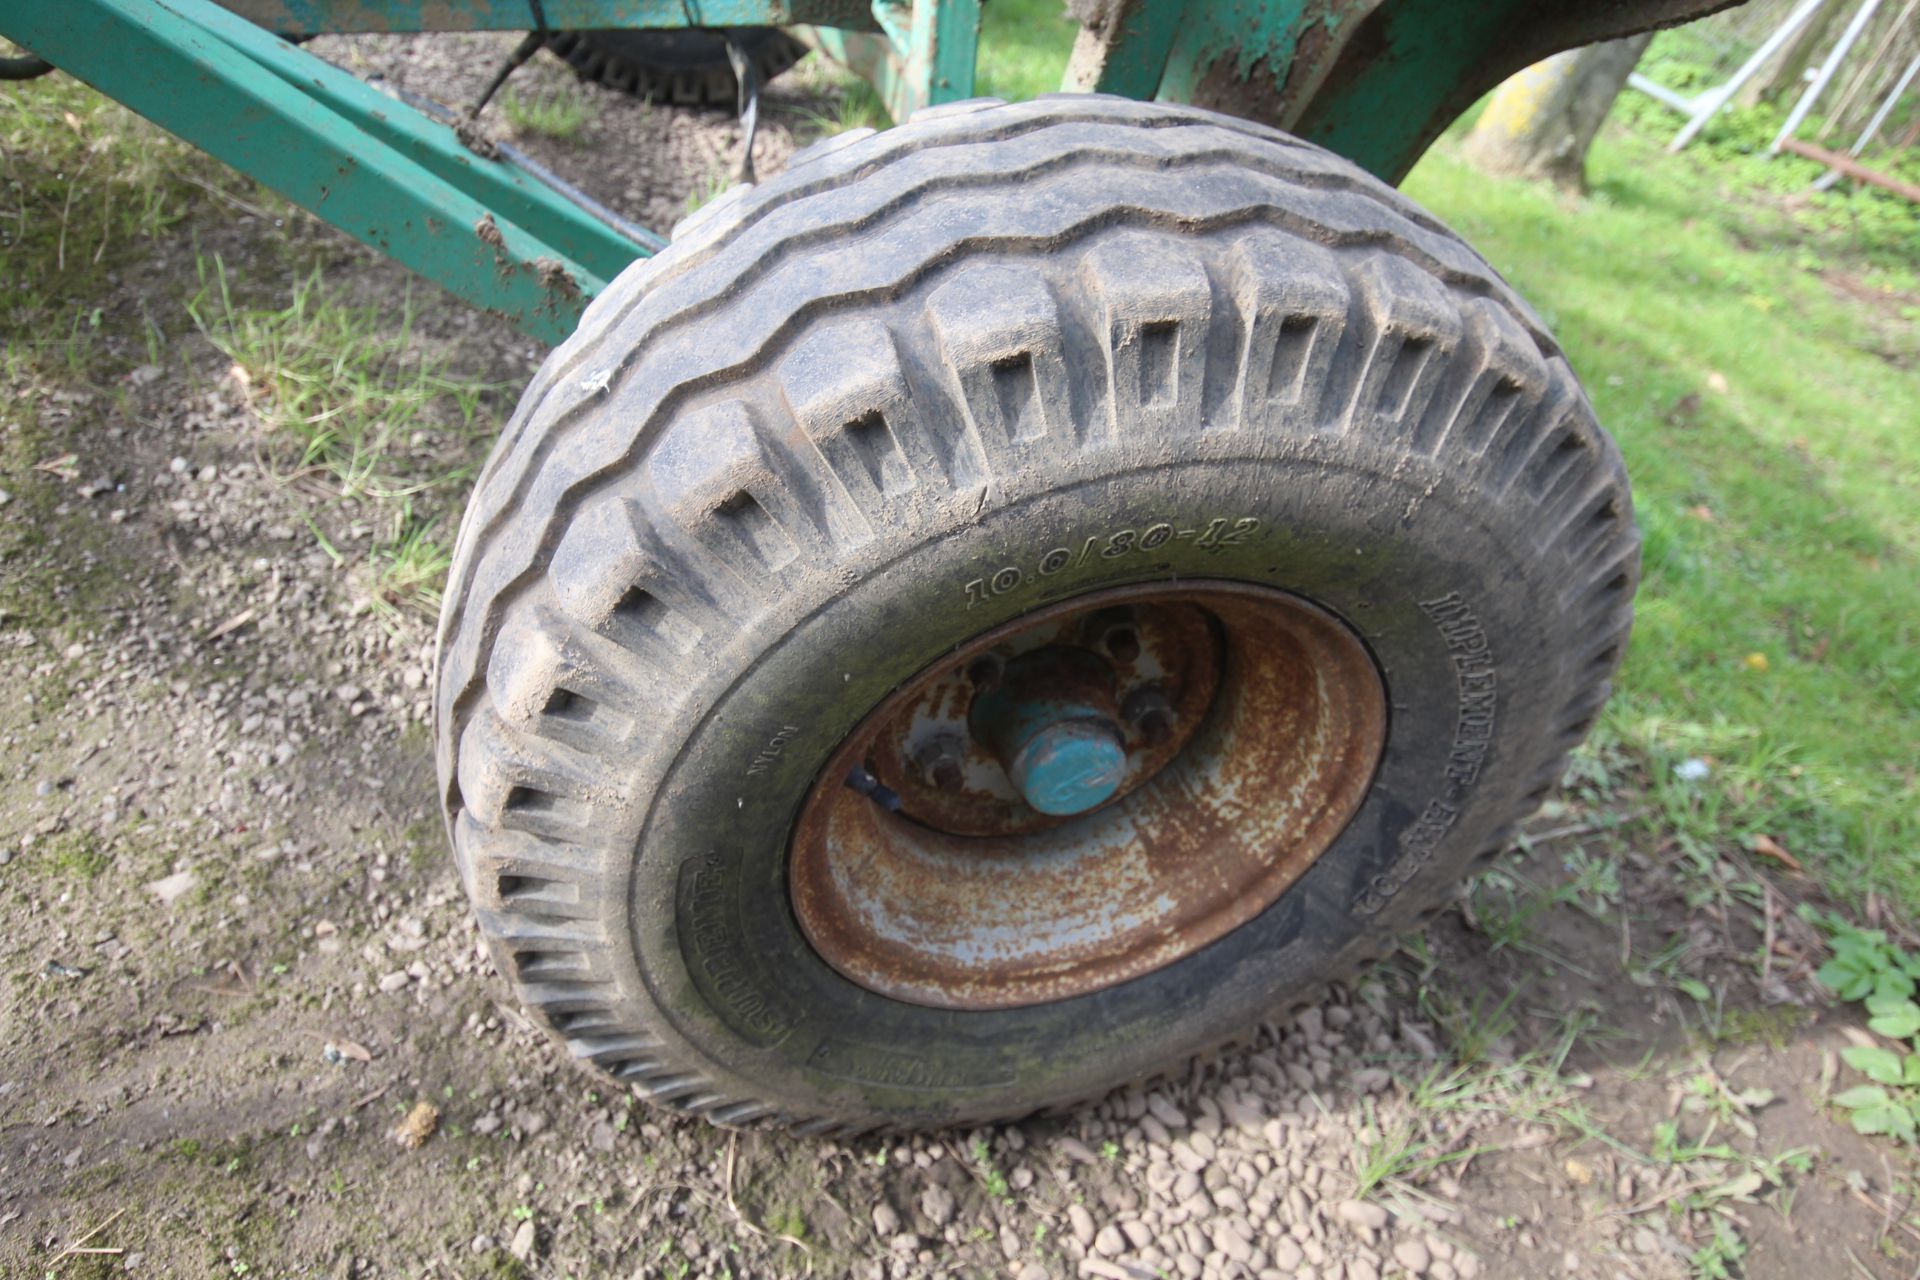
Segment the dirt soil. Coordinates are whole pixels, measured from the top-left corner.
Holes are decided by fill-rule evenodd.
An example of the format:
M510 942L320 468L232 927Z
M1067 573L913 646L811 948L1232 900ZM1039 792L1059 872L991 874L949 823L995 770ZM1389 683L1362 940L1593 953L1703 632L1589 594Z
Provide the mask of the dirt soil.
M359 563L371 526L288 471L230 365L183 317L200 255L217 251L261 297L283 298L315 263L340 296L398 299L408 275L323 227L209 198L168 248L119 271L99 306L101 343L83 375L38 385L32 416L0 418L0 1207L0 1273L10 1276L1093 1276L1097 1277L1912 1276L1918 1260L1906 1157L1851 1134L1824 1105L1839 1048L1866 1034L1824 1006L1809 978L1818 943L1790 910L1811 889L1776 869L1694 860L1617 814L1635 803L1630 769L1592 770L1536 820L1533 839L1386 966L1287 1024L1250 1029L1249 1044L1074 1113L975 1131L841 1144L718 1130L652 1110L573 1064L513 1008L472 927L436 811L427 726L432 634L424 616L369 607ZM638 220L664 228L733 164L738 131L724 114L642 107L598 90L579 142L521 141ZM445 101L466 102L504 47L477 37L317 41L324 55ZM415 283L418 341L470 378L519 386L542 353L503 325ZM835 109L828 89L804 77L777 87L757 159L767 173ZM143 341L143 317L159 317L159 356ZM486 403L496 423L511 409L509 390Z

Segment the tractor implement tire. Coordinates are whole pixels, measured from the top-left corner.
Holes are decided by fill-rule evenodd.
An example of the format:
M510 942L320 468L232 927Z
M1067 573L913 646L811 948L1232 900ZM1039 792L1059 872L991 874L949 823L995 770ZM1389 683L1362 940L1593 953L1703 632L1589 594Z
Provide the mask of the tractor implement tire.
M659 104L732 107L736 104L738 81L727 56L726 38L730 33L758 71L762 85L790 68L808 53L807 46L776 27L747 27L724 31L703 29L639 30L615 29L555 33L547 47L567 62L581 78Z
M1621 459L1541 320L1474 251L1411 201L1337 156L1276 131L1192 108L1065 94L1022 104L963 102L815 145L769 182L728 192L677 227L672 247L616 279L537 375L484 469L459 536L441 627L435 703L439 776L459 868L500 973L574 1056L661 1103L723 1123L841 1134L1015 1118L1177 1067L1349 977L1438 910L1550 792L1601 708L1627 639L1640 549ZM1034 732L1061 750L1036 765Z

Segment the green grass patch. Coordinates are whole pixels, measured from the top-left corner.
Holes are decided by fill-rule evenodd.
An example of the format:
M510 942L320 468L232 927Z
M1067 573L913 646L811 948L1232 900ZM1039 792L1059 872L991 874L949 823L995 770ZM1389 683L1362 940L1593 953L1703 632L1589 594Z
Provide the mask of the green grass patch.
M131 255L147 252L212 194L247 185L206 156L72 78L56 73L33 81L0 85L0 286L0 330L10 351L53 351L53 358L78 363L101 320L95 295L101 278Z
M1853 268L1878 286L1910 292L1920 288L1920 207L1879 186L1842 182L1822 192L1812 186L1826 171L1819 163L1788 152L1770 156L1767 149L1785 121L1793 96L1776 101L1729 108L1716 115L1686 151L1662 164L1708 190L1753 195L1767 193L1786 198L1762 203L1747 201L1743 212L1751 236L1805 264L1838 254L1851 260ZM1696 94L1725 79L1726 71L1703 64L1697 37L1684 28L1658 35L1638 70L1683 93ZM1867 164L1911 183L1920 183L1920 149L1893 150L1884 143L1905 133L1920 105L1908 104L1892 113L1861 158ZM1616 106L1617 118L1638 136L1663 145L1679 131L1683 118L1647 96L1628 91ZM1827 120L1814 113L1795 130L1797 137L1817 141L1827 130ZM1852 143L1856 131L1832 131L1823 144L1837 151Z
M282 479L319 480L339 498L358 505L378 528L370 555L372 600L378 606L437 610L452 532L440 501L463 486L479 460L478 442L495 424L485 410L491 393L505 389L454 375L414 337L411 294L397 310L345 302L326 292L317 269L294 287L285 305L258 305L238 301L223 262L201 262L200 287L187 309L207 339L230 359L273 446ZM316 526L320 545L337 559L345 558Z
M835 114L830 117L815 114L814 118L826 134L835 134L856 128L869 128L880 129L890 127L893 122L887 107L877 90L866 80L848 76L843 83Z
M816 110L809 107L785 105L777 101L763 104L763 109L790 112L805 121L802 143L833 136L857 128L889 128L893 122L887 107L873 86L822 55L815 54L788 75L819 94L828 110Z
M81 832L66 832L52 837L45 842L40 859L50 873L63 879L91 881L110 867L111 861L97 839Z
M976 93L1017 102L1058 90L1078 27L1059 0L994 0L983 6L981 41L976 77Z
M1671 129L1654 136L1610 131L1590 156L1591 197L1571 204L1545 188L1486 178L1443 148L1427 157L1405 184L1408 192L1464 234L1527 296L1559 338L1627 458L1646 550L1635 637L1604 728L1645 762L1659 822L1683 842L1714 848L1769 835L1837 895L1858 902L1869 890L1892 894L1909 912L1920 904L1915 762L1920 760L1920 434L1913 431L1920 390L1920 327L1876 243L1811 226L1705 151L1670 158L1660 148ZM1688 759L1706 763L1707 776L1689 782L1674 771Z
M689 216L726 192L732 185L732 177L726 168L717 165L710 169L688 192L684 202L684 216ZM839 130L828 127L825 132L831 133Z
M592 113L579 86L569 83L554 83L524 90L512 86L503 93L500 106L505 119L516 134L545 137L568 142L577 142Z

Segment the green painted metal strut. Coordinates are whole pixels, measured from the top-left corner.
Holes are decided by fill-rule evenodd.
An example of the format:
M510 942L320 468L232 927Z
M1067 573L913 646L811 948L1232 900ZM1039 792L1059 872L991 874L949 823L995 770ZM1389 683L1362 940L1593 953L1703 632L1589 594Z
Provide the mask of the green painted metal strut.
M445 125L206 0L0 0L0 33L360 240L397 259L475 305L502 314L530 335L555 343L572 331L585 304L608 280L651 247L513 166L470 149Z
M1371 0L1108 0L1077 38L1064 88L1185 102L1273 125L1331 150L1396 183L1451 121L1507 75L1551 53L1683 21L1729 6L1734 0Z
M974 89L982 0L872 0L872 15L879 30L871 32L826 26L802 27L796 34L830 58L870 83L897 122L923 107L971 98Z

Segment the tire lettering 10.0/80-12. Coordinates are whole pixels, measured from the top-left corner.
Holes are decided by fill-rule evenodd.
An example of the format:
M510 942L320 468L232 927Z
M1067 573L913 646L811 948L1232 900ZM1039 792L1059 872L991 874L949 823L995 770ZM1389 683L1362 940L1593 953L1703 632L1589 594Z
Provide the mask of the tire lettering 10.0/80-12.
M1030 570L1019 565L1008 565L987 576L965 583L968 608L1009 592L1039 577L1046 577L1099 560L1117 560L1133 554L1149 554L1174 541L1191 540L1194 548L1209 550L1244 545L1261 524L1257 518L1216 517L1201 527L1179 528L1167 522L1088 536L1078 547L1058 546L1044 552Z

